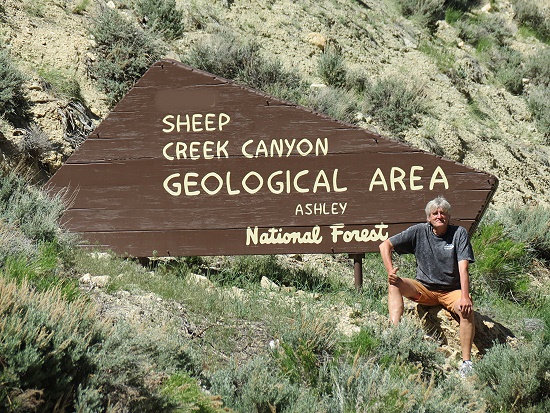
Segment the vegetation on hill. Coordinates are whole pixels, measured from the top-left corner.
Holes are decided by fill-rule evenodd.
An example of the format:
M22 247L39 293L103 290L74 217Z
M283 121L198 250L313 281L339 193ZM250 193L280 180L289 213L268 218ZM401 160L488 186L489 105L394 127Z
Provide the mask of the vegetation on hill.
M221 412L475 411L544 412L550 410L550 219L549 194L550 96L550 9L536 0L492 1L459 0L311 1L269 1L258 7L252 1L64 0L4 0L0 5L0 149L3 161L0 182L0 410L11 412ZM477 260L472 267L472 289L477 311L506 326L515 336L514 342L495 344L475 359L476 376L464 381L455 376L456 358L445 358L439 338L428 335L420 321L409 316L396 328L389 328L385 306L386 276L379 256L370 254L364 261L365 289L359 293L352 288L348 257L185 257L144 267L130 259L76 249L76 237L60 228L57 221L63 209L63 199L47 197L24 167L48 177L73 150L103 113L90 103L112 107L155 60L166 55L359 126L372 128L437 154L497 173L502 182L496 206L487 214L472 240ZM81 39L73 29L86 31L76 70L44 53L40 61L25 33L54 49L49 37L40 38L42 24L52 31L66 22L74 23L67 38ZM110 276L108 287L101 288L78 281L83 274ZM403 275L413 275L414 263L401 257ZM307 42L296 38L303 26L312 33ZM408 71L423 65L432 69L411 77ZM261 288L264 275L277 285ZM53 128L51 112L64 122Z

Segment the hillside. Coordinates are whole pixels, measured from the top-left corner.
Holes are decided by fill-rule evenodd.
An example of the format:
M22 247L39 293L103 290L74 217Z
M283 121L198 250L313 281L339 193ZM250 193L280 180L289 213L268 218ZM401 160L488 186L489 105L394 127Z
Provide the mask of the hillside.
M361 411L546 412L550 404L550 235L550 4L535 0L267 0L1 0L0 7L0 152L2 159L0 194L0 408L10 412L189 412L342 412ZM75 248L74 236L58 227L57 220L64 207L59 199L48 200L39 188L77 148L153 61L167 56L430 152L497 176L500 182L488 215L471 241L476 255L471 281L476 310L475 376L462 381L455 372L460 361L458 323L444 311L409 305L400 327L388 328L386 272L378 254L368 254L363 265L365 288L359 293L353 288L353 267L348 255L192 257L153 260L145 265L101 251L90 253ZM414 277L415 263L409 257L398 257L401 275Z
M432 34L413 17L408 19L400 15L397 1L371 2L336 1L324 2L268 2L263 6L251 1L216 2L179 1L178 5L183 11L183 32L179 38L163 43L165 56L185 61L191 47L223 29L244 41L252 38L260 44L262 56L280 60L286 69L294 71L309 84L327 83L319 77L318 62L326 47L333 47L340 51L347 71L372 82L381 79L401 79L424 95L429 108L425 113L419 113L414 124L397 135L382 120L359 107L354 120L359 125L391 138L404 140L414 146L496 175L501 183L494 202L527 204L550 202L550 153L547 131L541 130L528 106L528 88L521 94L511 94L498 79L492 61L461 37L459 29L443 20L436 21ZM110 111L105 97L88 74L90 61L95 59L94 42L89 30L100 9L102 2L52 1L8 1L3 2L2 41L27 77L25 85L31 104L31 121L17 125L3 125L4 138L22 149L25 135L44 133L53 145L38 156L48 173L55 171L74 149L67 141L66 120L76 113L61 95L45 85L44 78L55 76L76 83L89 116L95 125ZM506 45L522 55L524 62L535 56L548 54L548 46L520 29L511 1L495 1L472 9L473 15L498 21L503 27ZM114 7L134 25L138 19L127 1L110 1L106 7ZM87 4L80 14L72 12L78 4ZM79 125L84 136L91 125ZM529 78L521 78L522 82L529 85Z

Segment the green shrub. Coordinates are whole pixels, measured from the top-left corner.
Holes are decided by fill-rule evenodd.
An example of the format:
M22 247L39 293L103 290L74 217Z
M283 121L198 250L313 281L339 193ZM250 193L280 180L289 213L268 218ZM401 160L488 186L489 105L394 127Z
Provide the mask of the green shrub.
M80 15L84 13L87 9L90 4L91 0L79 0L79 2L73 7L72 11L74 14L78 14Z
M360 102L354 92L338 88L325 87L316 90L312 90L307 96L307 102L305 105L318 112L326 114L335 119L349 123L357 123L357 116L360 111Z
M64 209L63 203L59 197L55 198L51 198L44 192L29 184L28 180L16 174L16 172L10 172L0 177L0 219L6 223L17 226L27 238L36 241L41 241L50 242L63 238L63 234L58 225L58 221Z
M495 78L510 92L517 95L523 94L523 81L525 69L523 63L524 60L522 54L508 46L504 46L502 47L494 47L488 51L488 60L489 66L495 74Z
M213 281L222 284L220 285L243 287L252 284L259 284L263 276L269 277L270 280L280 285L288 286L310 291L328 291L339 288L337 281L328 276L324 276L320 274L313 269L306 266L298 265L291 265L276 255L257 256L251 255L249 256L242 256L226 257L221 270L217 273L210 274L209 278Z
M85 382L96 368L89 352L100 342L102 331L96 324L92 308L82 299L75 300L69 304L63 300L60 292L55 289L40 294L24 281L19 287L0 276L0 383L0 406L8 412L25 411L53 411L58 403L67 407L72 406L76 391L80 383Z
M171 401L177 403L177 409L174 410L182 413L196 411L203 413L227 412L227 410L222 408L222 404L218 397L210 396L203 392L197 379L193 378L186 374L176 373L163 383L162 387L161 394L169 397Z
M137 331L121 321L112 327L97 321L93 306L83 297L67 302L59 288L53 288L45 292L39 292L24 280L20 285L6 281L4 277L0 277L0 384L0 408L7 412L38 411L44 412L55 411L62 405L65 411L77 411L95 413L110 411L114 405L121 411L135 411L155 413L161 411L186 411L177 391L161 391L160 383L164 377L175 375L198 378L199 370L194 356L175 335L168 337L164 331ZM205 395L196 394L197 402L206 399Z
M163 35L168 40L172 40L181 37L183 33L183 11L177 8L175 0L136 0L134 4L136 11L140 17L143 24L152 30Z
M35 123L31 123L27 129L27 133L24 135L23 144L23 148L27 155L34 160L40 160L44 154L53 150L54 150L54 146L52 142L49 138L47 134Z
M373 331L368 329L362 328L360 331L352 336L349 341L343 344L343 348L353 355L358 355L365 358L372 354L373 354L374 350L380 346L380 339L375 335Z
M529 78L532 85L539 86L550 86L550 47L543 48L543 50L536 54L528 57L525 62L525 75Z
M225 404L236 411L246 413L293 412L316 412L323 411L317 400L308 389L293 384L281 373L273 359L266 357L256 356L252 360L240 365L234 360L230 360L228 368L216 372L210 377L212 393L221 395Z
M411 372L407 365L396 363L390 368L385 368L371 359L358 357L353 364L338 363L330 367L327 375L331 383L332 392L327 401L326 411L384 413L418 412L435 413L446 411L450 412L465 413L475 411L482 411L483 403L467 388L455 379L450 378L441 383L437 383L434 379L423 380L418 372Z
M240 39L231 33L219 33L198 42L192 46L188 54L183 60L190 65L219 76L239 82L286 100L298 102L305 90L305 84L296 73L285 70L279 60L266 60L261 54L260 45L254 41Z
M78 282L64 274L66 264L70 263L71 257L71 253L67 249L60 246L54 242L49 243L39 243L34 249L31 254L26 251L16 254L6 255L1 263L2 276L9 280L13 280L19 282L28 282L38 291L47 291L53 288L58 288L66 300L73 300L79 296Z
M544 344L540 339L530 343L524 343L515 349L505 345L497 345L491 348L479 363L476 363L476 372L490 411L523 412L546 412L550 404L550 377L548 373L550 369L550 347L548 343Z
M376 358L380 364L388 367L398 362L405 362L413 366L421 366L423 374L428 376L443 362L443 356L437 350L439 345L432 341L425 340L425 333L422 325L420 321L416 319L411 319L404 317L397 326L390 328L385 325L375 325L365 326L365 329L378 339L380 343L376 350Z
M328 45L318 59L317 68L319 74L322 80L328 85L336 87L341 87L345 86L347 72L343 56L338 47Z
M465 41L475 46L478 51L483 52L494 46L503 46L511 38L512 34L511 29L503 19L497 15L491 14L489 15L465 16L456 22L456 26L459 31L459 36Z
M78 100L82 102L84 101L82 95L80 86L74 75L71 74L63 70L51 67L44 66L38 69L38 74L42 79L46 89L50 89L57 97Z
M411 17L419 21L420 25L425 25L433 29L437 20L443 19L444 13L444 6L445 0L398 0L398 4L400 5L402 14L407 17Z
M437 21L445 18L446 21L451 24L455 22L474 6L479 5L479 0L396 0L401 9L402 14L407 17L411 17L416 20L423 26L427 26L432 30L435 28Z
M445 8L447 9L451 9L463 11L467 11L476 6L479 6L481 2L480 0L445 0Z
M527 272L531 258L524 244L513 240L505 235L503 225L497 222L481 225L472 239L472 244L476 257L476 263L472 267L472 294L475 295L495 293L513 299L521 298L520 295L525 292L528 285Z
M51 288L60 288L66 298L72 299L78 295L76 282L63 275L65 268L72 265L73 258L74 237L61 229L57 221L65 207L59 198L51 198L41 190L33 186L25 179L12 172L0 176L0 268L4 277L20 282L27 281L40 291L45 291Z
M0 47L0 116L4 116L12 123L18 118L26 118L28 115L29 105L25 95L23 87L25 80L24 76L13 63L11 58L7 51Z
M281 339L280 348L275 350L273 354L285 376L289 378L291 382L305 385L315 389L319 383L319 373L324 361L331 357L335 349L337 341L336 330L336 323L332 320L322 318L317 315L301 312L281 333Z
M546 142L550 144L550 86L540 86L534 87L529 91L528 99L528 103L530 110L534 117L539 131L546 138Z
M497 217L498 221L502 223L506 235L518 242L526 244L529 248L534 250L539 256L546 257L550 257L550 208L543 205L530 207L526 206L520 207L507 207L498 211Z
M124 19L118 12L107 7L103 9L99 16L94 19L90 31L95 40L94 52L97 58L89 64L88 69L91 77L97 80L100 87L107 95L108 103L111 107L115 105L152 64L164 54L164 47L150 35Z
M422 86L408 84L405 80L396 78L383 78L368 86L365 96L365 103L368 113L379 121L393 133L400 135L409 128L418 126L419 122L419 115L426 114L429 112L426 95Z
M438 69L444 74L449 75L453 71L455 71L455 64L456 58L453 53L443 46L434 42L422 41L419 45L419 50L431 57L434 61Z
M464 12L460 10L457 10L450 8L445 11L445 21L450 24L453 25L458 21L463 18Z
M550 41L550 23L549 16L546 17L539 5L537 0L516 0L513 2L514 6L515 14L514 18L519 22L519 24L527 27L535 32L537 37L543 41L547 42Z
M229 79L237 79L239 75L243 72L248 64L253 61L258 59L259 49L259 44L252 41L242 41L238 39L232 33L222 33L220 34L215 34L196 43L191 47L188 54L184 60L192 66L222 77Z
M167 375L183 374L187 376L198 378L199 368L195 356L176 334L169 335L164 331L149 331L145 329L137 330L124 322L119 322L112 329L105 331L101 344L93 354L93 359L96 368L85 384L87 389L86 394L94 397L98 397L104 410L106 406L119 404L122 411L134 411L155 413L161 411L169 411L176 406L175 401L170 399L170 395L162 392L161 381Z

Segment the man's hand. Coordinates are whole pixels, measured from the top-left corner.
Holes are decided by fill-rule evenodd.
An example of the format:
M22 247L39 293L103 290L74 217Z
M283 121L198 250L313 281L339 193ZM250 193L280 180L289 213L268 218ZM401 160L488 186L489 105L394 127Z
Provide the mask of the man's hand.
M390 285L394 285L398 282L399 278L397 275L397 271L400 269L397 267L393 267L388 273L388 281Z
M472 301L470 297L462 297L459 302L459 303L458 307L464 318L467 318L470 314L472 310L473 305Z

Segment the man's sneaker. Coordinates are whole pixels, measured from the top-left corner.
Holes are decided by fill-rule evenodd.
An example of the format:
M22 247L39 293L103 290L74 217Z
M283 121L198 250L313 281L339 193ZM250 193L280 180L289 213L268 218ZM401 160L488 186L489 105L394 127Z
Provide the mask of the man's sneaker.
M459 369L459 373L462 378L468 377L469 376L473 374L473 366L472 361L468 360L464 361L463 362Z

